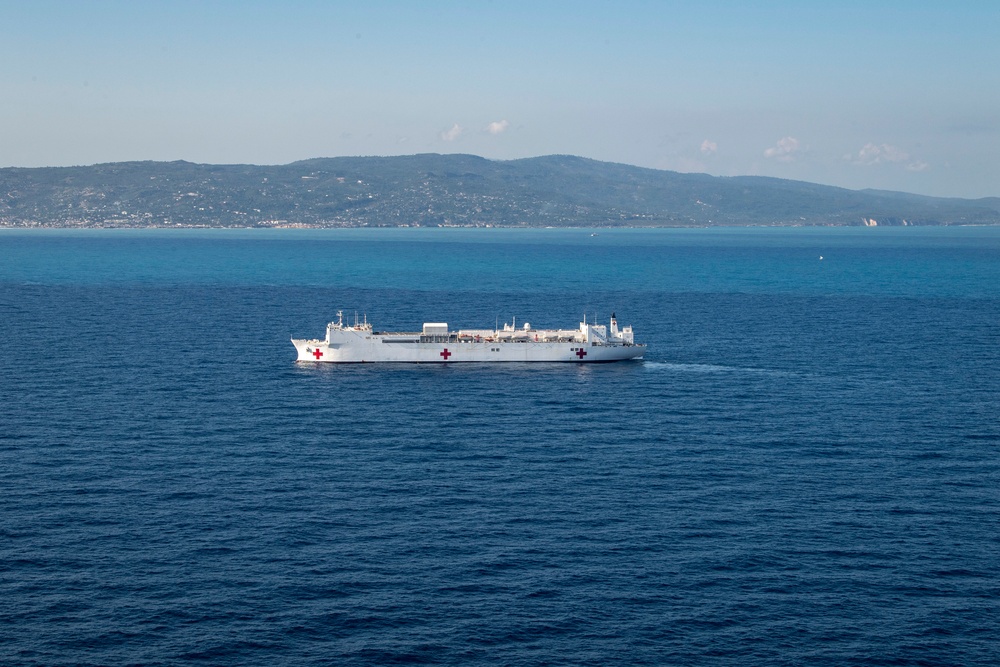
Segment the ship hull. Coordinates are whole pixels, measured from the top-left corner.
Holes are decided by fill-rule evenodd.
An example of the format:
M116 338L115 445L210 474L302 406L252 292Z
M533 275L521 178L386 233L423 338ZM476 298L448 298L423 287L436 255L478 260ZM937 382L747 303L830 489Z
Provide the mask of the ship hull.
M438 343L396 340L389 336L360 335L345 331L345 336L330 341L293 339L298 361L328 363L483 363L506 362L554 362L577 363L611 362L639 358L645 351L646 346L641 344L599 344L525 341L521 342L456 342Z

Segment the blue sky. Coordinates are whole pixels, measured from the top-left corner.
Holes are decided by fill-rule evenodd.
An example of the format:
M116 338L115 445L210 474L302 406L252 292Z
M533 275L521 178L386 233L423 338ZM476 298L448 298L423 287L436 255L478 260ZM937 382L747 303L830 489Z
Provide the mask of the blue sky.
M57 166L131 160L187 160L196 162L278 164L311 157L466 152L500 160L559 153L655 168L725 175L767 175L855 188L877 188L959 197L1000 196L1000 2L646 2L500 2L253 2L63 2L0 2L0 166Z

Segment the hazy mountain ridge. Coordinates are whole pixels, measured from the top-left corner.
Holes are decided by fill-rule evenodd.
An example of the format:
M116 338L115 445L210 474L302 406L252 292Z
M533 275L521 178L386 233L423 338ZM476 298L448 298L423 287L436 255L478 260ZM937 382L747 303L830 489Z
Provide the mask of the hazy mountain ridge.
M753 176L727 177L671 172L559 155L497 162L474 156L426 154L413 156L316 158L279 166L194 164L187 162L128 162L76 167L0 169L0 226L87 227L204 226L212 227L295 226L607 226L809 225L914 224L923 225L1000 224L1000 198L968 199L940 198L877 190L850 190L804 182Z

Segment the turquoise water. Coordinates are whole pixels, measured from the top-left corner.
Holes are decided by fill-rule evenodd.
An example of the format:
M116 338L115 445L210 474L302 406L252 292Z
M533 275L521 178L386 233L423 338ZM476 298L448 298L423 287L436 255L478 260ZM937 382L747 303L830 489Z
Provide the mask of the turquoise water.
M1000 229L990 228L599 230L380 230L0 231L0 664L373 664L994 665L1000 663L995 623L1000 614ZM296 362L289 336L320 336L337 309L367 315L377 328L412 330L427 320L474 328L516 318L540 326L574 326L580 317L616 315L650 346L644 360L611 364L319 365Z
M333 230L169 230L3 231L4 264L0 269L0 281L45 284L111 284L134 283L343 286L493 292L508 289L536 292L612 289L633 291L734 292L919 296L996 296L1000 291L1000 266L996 260L1000 239L1000 228L985 227L927 228L779 228L648 230L583 230L447 229Z

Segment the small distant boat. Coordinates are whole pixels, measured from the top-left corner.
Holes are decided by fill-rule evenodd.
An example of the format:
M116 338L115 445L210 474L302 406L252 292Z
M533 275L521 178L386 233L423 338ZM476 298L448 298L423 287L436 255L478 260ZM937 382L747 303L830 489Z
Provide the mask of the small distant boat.
M344 324L342 311L338 311L337 320L328 324L325 339L293 339L298 361L344 363L390 362L403 363L486 362L606 362L639 358L645 353L646 345L635 342L632 326L619 328L615 315L611 315L610 326L581 322L577 329L535 329L526 323L519 329L513 324L504 324L503 329L471 329L451 331L447 323L424 323L421 332L375 332L367 318L350 326Z

